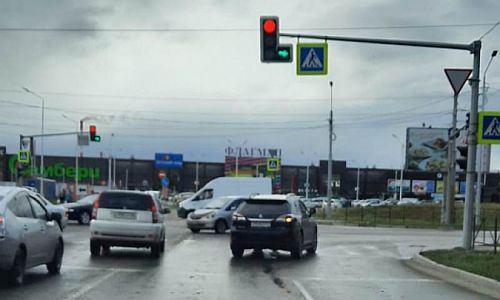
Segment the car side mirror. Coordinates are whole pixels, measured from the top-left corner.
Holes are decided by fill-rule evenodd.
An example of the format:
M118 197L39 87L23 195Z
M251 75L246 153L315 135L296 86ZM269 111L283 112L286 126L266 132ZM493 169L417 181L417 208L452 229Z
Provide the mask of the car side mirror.
M62 218L61 214L56 212L51 212L53 213L50 213L48 217L48 221L52 221L53 220L59 222L60 222Z
M310 208L309 211L309 215L310 217L314 215L315 213L316 215L316 208Z

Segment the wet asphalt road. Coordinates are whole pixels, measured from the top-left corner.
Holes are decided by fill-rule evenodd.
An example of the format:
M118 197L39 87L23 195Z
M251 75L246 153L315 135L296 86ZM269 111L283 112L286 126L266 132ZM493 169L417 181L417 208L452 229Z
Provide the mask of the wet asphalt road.
M316 256L305 256L301 261L295 261L285 252L273 253L265 250L262 256L247 250L243 259L237 260L232 258L229 248L229 234L217 235L211 232L191 235L184 222L173 215L167 215L167 250L159 260L151 258L147 249L112 248L110 256L90 259L88 227L70 224L65 231L65 255L61 275L52 277L47 275L45 267L34 268L27 272L25 285L19 288L0 288L0 299L56 299L60 300L85 299L256 299L489 299L482 296L413 271L403 261L424 248L454 247L460 244L461 233L456 231L413 230L407 229L319 226L319 248Z

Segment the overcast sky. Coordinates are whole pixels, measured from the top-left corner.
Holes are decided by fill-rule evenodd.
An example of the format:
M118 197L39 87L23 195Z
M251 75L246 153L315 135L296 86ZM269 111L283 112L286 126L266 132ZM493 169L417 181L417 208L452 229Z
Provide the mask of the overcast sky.
M248 147L282 148L283 164L304 164L328 158L328 117L330 106L330 90L329 81L333 81L334 159L347 160L350 167L367 166L399 168L401 161L401 147L394 134L404 141L407 127L430 125L437 127L451 127L452 90L443 72L443 68L472 68L472 57L467 51L443 50L336 42L329 42L329 68L327 76L296 76L294 64L264 64L260 62L259 33L259 15L276 15L280 17L281 32L468 43L478 39L500 19L500 1L436 0L408 1L385 0L259 1L42 1L2 0L0 6L0 145L6 145L10 154L19 148L19 134L38 134L41 130L41 99L22 90L23 85L45 98L45 133L54 133L75 130L79 119L90 119L84 125L95 124L103 141L84 148L85 155L96 156L101 152L117 156L153 159L155 152L183 153L186 160L223 161L225 147L244 144ZM497 56L487 74L488 110L500 110L500 62ZM45 153L49 155L75 155L76 137L45 138ZM500 48L500 27L483 37L481 77L492 50ZM465 124L465 111L470 108L470 85L465 85L459 100L458 126ZM500 169L500 147L493 147L492 169ZM297 39L282 38L282 42L297 44Z

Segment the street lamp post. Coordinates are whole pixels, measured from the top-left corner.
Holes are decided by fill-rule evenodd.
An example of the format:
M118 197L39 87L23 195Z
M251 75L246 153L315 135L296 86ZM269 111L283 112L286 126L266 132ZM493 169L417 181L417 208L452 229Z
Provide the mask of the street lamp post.
M477 168L478 170L476 186L475 203L476 210L475 211L475 224L480 226L481 220L480 206L481 198L481 194L483 167L484 162L483 161L483 156L486 149L485 145L478 145L478 152L479 150L478 159L479 159ZM480 110L484 111L487 99L486 98L486 75L494 57L497 55L498 51L494 50L491 54L490 59L484 72L483 75L482 96Z
M40 192L43 196L44 194L44 114L45 100L43 97L36 93L25 87L23 87L23 90L37 97L42 100L42 106L41 127L41 152L40 171L42 179L40 187Z
M246 139L241 145L236 147L236 157L235 176L238 177L239 175L239 156L241 155L241 151L242 147L246 145L247 141ZM229 138L228 142L232 145L232 142Z
M399 139L397 135L393 133L392 135L401 145L402 160L401 161L400 180L399 197L399 201L403 200L402 199L403 189L403 179L405 155L405 144Z
M331 218L332 196L332 149L333 127L333 81L329 81L330 89L330 103L329 126L329 149L328 166L327 189L327 208L326 212L327 218Z

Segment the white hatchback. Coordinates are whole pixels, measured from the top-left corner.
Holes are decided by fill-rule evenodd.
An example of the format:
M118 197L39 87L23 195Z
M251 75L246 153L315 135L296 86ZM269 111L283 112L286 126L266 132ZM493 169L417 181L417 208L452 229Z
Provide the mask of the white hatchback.
M91 236L90 243L91 256L99 256L102 248L104 253L108 253L111 246L132 247L143 247L150 248L152 257L160 257L160 252L164 252L165 236L165 228L163 215L165 212L150 195L140 192L132 191L115 190L102 192L94 204L90 229Z

